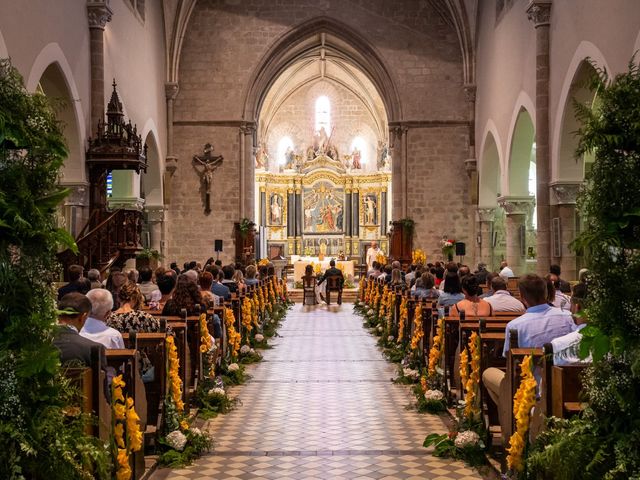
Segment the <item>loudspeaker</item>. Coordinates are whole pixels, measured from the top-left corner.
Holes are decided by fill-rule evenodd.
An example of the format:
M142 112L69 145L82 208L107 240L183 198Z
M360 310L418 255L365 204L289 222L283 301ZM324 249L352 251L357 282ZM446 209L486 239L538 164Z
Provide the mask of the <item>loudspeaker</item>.
M215 240L214 241L214 251L217 252L222 252L223 250L223 240L219 239Z
M456 242L455 245L455 252L456 256L465 256L466 254L466 244L463 242Z

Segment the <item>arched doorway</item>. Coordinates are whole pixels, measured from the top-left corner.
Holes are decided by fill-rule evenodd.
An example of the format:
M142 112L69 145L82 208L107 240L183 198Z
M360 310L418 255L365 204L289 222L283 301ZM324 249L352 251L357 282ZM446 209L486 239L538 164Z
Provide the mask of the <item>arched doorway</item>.
M356 53L347 54L344 43L330 31L320 31L307 37L304 42L306 48L279 70L260 97L255 136L254 162L255 180L253 187L255 219L263 238L261 256L276 257L331 257L343 256L359 259L371 241L376 240L386 250L387 223L390 218L392 194L391 173L392 152L389 147L389 123L385 100L368 71L355 58Z
M497 209L497 199L501 196L502 188L502 173L500 155L500 151L493 133L489 131L486 135L482 149L482 155L480 159L478 216L478 233L479 261L486 264L490 271L496 271L500 260L504 259L506 244L504 236L504 215L501 209Z

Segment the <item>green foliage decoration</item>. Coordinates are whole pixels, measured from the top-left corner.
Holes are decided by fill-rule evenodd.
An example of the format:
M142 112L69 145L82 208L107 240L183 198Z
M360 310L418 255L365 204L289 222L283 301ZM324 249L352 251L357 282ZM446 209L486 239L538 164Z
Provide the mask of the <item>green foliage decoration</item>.
M48 99L42 94L29 94L24 87L22 77L7 59L0 60L0 469L5 479L45 479L104 478L109 475L108 450L96 440L83 434L86 418L69 414L66 408L72 400L72 392L62 375L58 352L52 344L56 320L54 292L51 286L57 267L55 253L59 246L75 248L75 244L68 233L56 226L56 208L69 192L58 185L60 171L67 154L62 128Z
M579 213L585 221L585 227L574 245L585 252L590 270L589 299L586 312L589 324L584 330L580 354L592 353L595 364L584 374L583 385L589 406L581 417L550 425L550 430L538 439L528 459L529 478L598 479L619 480L640 477L640 295L640 111L640 67L632 58L627 71L611 80L605 71L601 70L591 79L590 86L597 99L594 105L576 105L576 114L581 123L577 156L592 152L596 159L578 200Z

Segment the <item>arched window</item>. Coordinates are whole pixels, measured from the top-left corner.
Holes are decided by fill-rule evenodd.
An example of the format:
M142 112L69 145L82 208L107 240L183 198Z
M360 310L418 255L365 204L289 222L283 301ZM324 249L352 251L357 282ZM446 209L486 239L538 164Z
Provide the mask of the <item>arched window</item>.
M360 154L360 159L359 163L363 165L367 163L370 159L369 147L365 139L359 136L358 136L353 139L351 147L351 151L352 155L357 149Z
M321 96L316 100L315 109L315 128L316 132L320 132L320 130L324 127L326 134L330 136L331 130L331 121L330 102L328 96Z
M277 161L279 165L287 165L287 152L290 148L293 151L294 147L291 137L285 136L279 140L277 150Z

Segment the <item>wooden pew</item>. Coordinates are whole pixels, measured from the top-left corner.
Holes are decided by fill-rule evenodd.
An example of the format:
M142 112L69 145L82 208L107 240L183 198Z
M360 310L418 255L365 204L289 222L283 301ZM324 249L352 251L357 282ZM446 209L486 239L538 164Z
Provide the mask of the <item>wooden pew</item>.
M549 390L547 393L550 398L549 406L551 415L560 418L568 418L581 412L584 408L585 404L582 400L582 377L587 366L587 364L553 365L553 349L550 343L544 346L545 355L548 363L551 369L551 378L550 383L546 386Z

